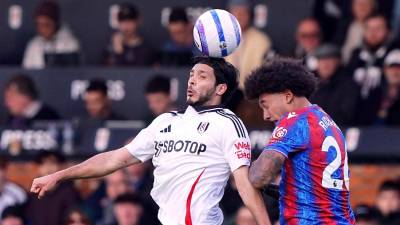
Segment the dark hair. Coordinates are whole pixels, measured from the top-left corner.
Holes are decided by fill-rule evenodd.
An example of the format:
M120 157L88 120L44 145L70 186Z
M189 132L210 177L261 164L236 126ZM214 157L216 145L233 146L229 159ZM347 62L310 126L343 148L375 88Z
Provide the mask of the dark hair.
M83 223L90 225L93 224L88 216L81 208L77 207L74 207L69 210L65 219L65 225L67 225L71 223L72 222L70 218L73 213L78 213L82 218Z
M128 203L134 205L138 205L143 206L143 200L138 195L131 193L126 193L118 196L116 198L113 202L115 206L116 205L122 203Z
M57 151L53 151L41 150L36 156L34 161L39 164L42 164L46 159L53 158L59 163L61 163L65 162L65 158L64 155Z
M0 155L0 170L4 170L7 169L9 161L7 157L8 156L3 155Z
M28 97L34 100L38 99L39 95L36 87L33 80L28 76L24 74L17 74L7 81L5 85L5 89L7 89L13 86L15 86L18 92L23 95Z
M385 181L381 184L379 188L379 192L388 191L388 190L391 191L396 191L400 193L400 183L394 180L387 180Z
M99 79L98 78L90 80L88 87L86 88L86 92L90 92L94 91L96 92L100 92L104 95L107 96L108 89L106 83L103 79Z
M139 11L136 6L130 3L124 2L126 3L122 3L118 6L120 7L117 17L119 22L126 20L137 20L139 17Z
M153 93L157 93L161 92L163 93L170 94L170 79L164 75L160 74L156 74L158 75L154 75L154 77L150 79L146 85L145 90L145 94Z
M58 26L60 22L60 8L56 1L44 0L46 1L42 1L37 7L34 16L35 14L35 17L41 16L45 16L49 18L55 22L56 26Z
M175 7L173 8L172 9L169 18L169 23L179 22L188 23L189 21L187 14L185 10L185 8L181 7Z
M26 219L24 215L23 208L23 206L18 204L16 205L14 205L6 207L3 211L1 215L1 218L2 220L7 218L10 217L14 217L19 218L23 221L24 225L26 223Z
M278 93L289 90L296 96L309 98L315 90L317 82L315 75L308 70L301 62L301 61L289 58L277 58L268 61L263 65L251 73L251 75L245 80L245 92L248 99L255 99L264 93Z
M224 104L229 101L233 93L237 90L238 84L238 72L236 68L230 63L226 61L222 58L207 57L203 56L198 56L193 59L193 65L198 64L204 64L209 66L214 69L214 74L216 78L216 85L225 83L227 85L227 89L226 91L222 96L222 103Z
M390 29L391 25L390 27L390 22L386 15L385 15L381 13L374 13L370 15L366 18L366 22L367 21L371 19L376 19L378 18L383 19L385 25L387 29Z

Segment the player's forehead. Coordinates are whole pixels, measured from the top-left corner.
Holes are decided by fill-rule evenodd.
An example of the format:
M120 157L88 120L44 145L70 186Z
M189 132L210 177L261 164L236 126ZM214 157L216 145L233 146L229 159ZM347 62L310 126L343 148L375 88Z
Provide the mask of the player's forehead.
M190 72L193 73L203 72L211 75L214 75L214 69L210 66L206 64L200 63L196 63L198 64L195 64L192 68Z

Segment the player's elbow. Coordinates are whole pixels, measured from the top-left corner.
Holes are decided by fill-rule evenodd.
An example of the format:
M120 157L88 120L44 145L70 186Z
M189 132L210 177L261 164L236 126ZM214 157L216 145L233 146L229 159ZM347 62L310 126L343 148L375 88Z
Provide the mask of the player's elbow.
M250 173L249 178L249 180L251 184L254 188L260 189L264 187L266 184L266 182L265 182L261 179L255 175Z

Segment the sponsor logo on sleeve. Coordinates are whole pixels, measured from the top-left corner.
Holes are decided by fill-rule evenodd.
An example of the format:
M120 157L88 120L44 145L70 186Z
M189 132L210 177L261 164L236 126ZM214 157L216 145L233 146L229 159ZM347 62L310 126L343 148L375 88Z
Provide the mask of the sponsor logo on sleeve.
M238 159L242 159L243 158L247 159L251 159L251 147L250 143L242 141L234 144L235 148L235 153Z
M272 139L280 139L284 137L284 135L285 137L287 133L287 129L283 127L276 127L272 134Z

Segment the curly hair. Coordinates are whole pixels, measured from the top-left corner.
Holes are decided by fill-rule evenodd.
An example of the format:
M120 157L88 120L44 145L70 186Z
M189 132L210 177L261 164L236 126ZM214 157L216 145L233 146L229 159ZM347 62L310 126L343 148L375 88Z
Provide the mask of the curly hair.
M260 67L251 73L245 82L245 91L247 99L256 99L264 93L278 93L289 90L296 96L309 98L312 95L316 88L317 82L316 76L302 64L300 60L280 57L268 61Z

